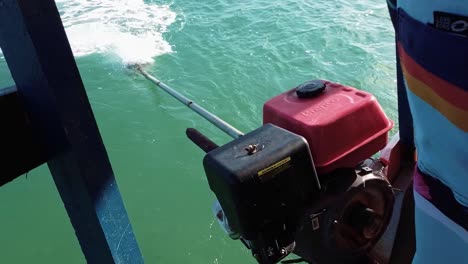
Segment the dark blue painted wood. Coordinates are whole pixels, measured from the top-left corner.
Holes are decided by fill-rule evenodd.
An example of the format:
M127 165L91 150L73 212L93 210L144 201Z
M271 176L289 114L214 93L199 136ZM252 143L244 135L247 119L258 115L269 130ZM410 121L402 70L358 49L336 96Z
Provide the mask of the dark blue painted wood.
M397 50L397 66L396 64L397 72L397 84L398 106L398 113L400 137L401 142L410 148L414 148L414 139L413 120L408 100L406 88L404 83L404 79Z
M105 148L101 138L80 76L58 12L53 0L0 0L0 44L21 98L29 115L33 129L37 134L41 148L53 158L47 162L68 213L88 263L142 263L143 260L123 204Z
M411 113L407 96L407 92L404 83L404 79L400 63L398 52L398 48L396 48L396 53L397 85L398 107L398 111L399 133L401 142L410 149L414 149L414 142L413 121ZM397 31L397 0L387 0L387 3L390 16L395 32ZM399 42L395 38L395 43Z
M34 134L31 128L28 116L19 97L16 86L0 89L0 157L0 186L1 186L47 161L47 157L41 152Z

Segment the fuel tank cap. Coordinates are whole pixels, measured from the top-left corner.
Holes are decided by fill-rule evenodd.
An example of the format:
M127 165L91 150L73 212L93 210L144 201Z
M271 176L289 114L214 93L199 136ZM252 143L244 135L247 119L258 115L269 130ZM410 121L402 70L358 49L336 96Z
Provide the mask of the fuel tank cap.
M299 98L309 98L317 96L325 90L326 86L324 82L320 80L311 80L297 86L296 90L296 94L297 94Z

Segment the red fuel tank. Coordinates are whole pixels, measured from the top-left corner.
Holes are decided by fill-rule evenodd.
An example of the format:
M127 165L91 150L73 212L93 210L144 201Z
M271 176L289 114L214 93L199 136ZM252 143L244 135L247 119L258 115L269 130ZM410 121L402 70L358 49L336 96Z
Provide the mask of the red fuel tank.
M338 168L353 167L385 147L388 140L388 132L393 126L393 122L388 119L376 99L372 94L347 86L323 80L314 80L303 84L273 98L265 103L263 109L263 124L271 123L302 136L308 141L317 171L321 173L326 173Z

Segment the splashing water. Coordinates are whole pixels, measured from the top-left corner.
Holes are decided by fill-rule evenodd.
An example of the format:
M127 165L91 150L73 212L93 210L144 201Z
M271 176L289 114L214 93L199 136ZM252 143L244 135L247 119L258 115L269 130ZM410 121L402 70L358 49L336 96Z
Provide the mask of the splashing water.
M136 64L153 63L153 57L172 52L170 44L163 39L163 34L176 18L176 13L170 10L170 6L147 3L141 0L56 0L57 5L71 45L74 55L78 57L94 53L111 53L117 55L124 64Z
M162 35L176 19L176 13L170 10L170 5L164 5L148 4L141 0L56 0L57 5L74 55L78 57L94 53L112 53L120 57L124 64L142 64L153 63L153 57L172 52L170 44L164 40ZM2 51L0 48L0 59L4 59Z

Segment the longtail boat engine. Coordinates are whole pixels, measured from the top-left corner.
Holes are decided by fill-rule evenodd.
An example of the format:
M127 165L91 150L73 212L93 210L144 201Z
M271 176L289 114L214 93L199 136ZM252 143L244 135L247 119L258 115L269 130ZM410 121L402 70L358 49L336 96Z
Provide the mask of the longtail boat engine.
M293 252L309 263L363 263L368 261L367 254L383 235L391 219L395 199L392 187L384 175L384 162L372 157L386 146L388 139L388 132L393 126L392 121L388 119L374 96L354 88L323 80L315 80L304 83L267 101L263 108L263 126L247 134L243 133L149 74L141 67L136 67L142 75L233 138L234 140L222 146L217 145L194 128L188 128L186 132L189 139L206 152L203 163L209 185L217 198L214 208L214 214L223 228L231 238L240 240L252 253L260 264L277 263Z
M393 191L383 172L383 165L379 160L370 158L386 146L389 131L394 124L386 116L373 95L357 89L328 81L314 80L303 84L273 98L265 103L263 109L263 126L207 153L203 163L210 187L218 199L215 208L216 217L230 236L243 242L250 250L259 263L277 263L289 254L294 253L311 263L362 263L362 258L380 238L386 229L392 214L394 199Z

